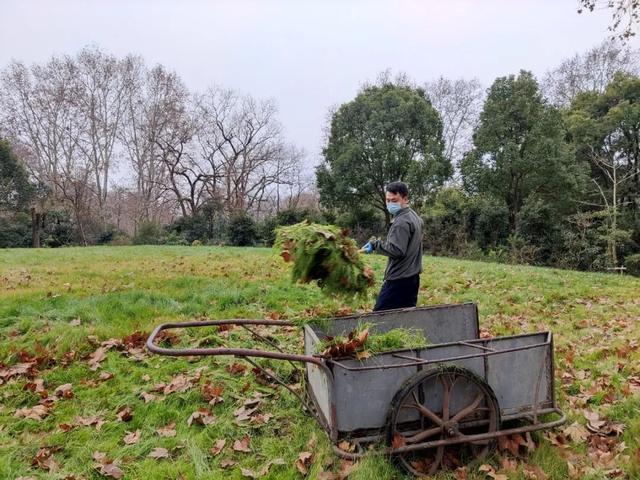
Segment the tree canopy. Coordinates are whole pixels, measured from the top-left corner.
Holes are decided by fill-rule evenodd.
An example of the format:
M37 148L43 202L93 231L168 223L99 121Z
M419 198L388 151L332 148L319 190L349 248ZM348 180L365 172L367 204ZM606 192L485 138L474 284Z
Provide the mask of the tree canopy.
M325 159L316 171L317 181L322 203L327 206L347 209L364 203L383 212L388 224L389 216L386 210L384 186L390 181L399 180L409 183L412 198L418 198L441 184L452 174L451 164L443 157L442 123L438 114L431 104L424 90L403 84L389 83L364 87L355 99L342 105L332 116L328 141L323 153Z

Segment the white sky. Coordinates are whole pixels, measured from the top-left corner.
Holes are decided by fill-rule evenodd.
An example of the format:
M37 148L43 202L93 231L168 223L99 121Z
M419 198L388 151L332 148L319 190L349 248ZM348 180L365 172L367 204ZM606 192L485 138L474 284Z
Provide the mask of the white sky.
M288 140L306 149L310 163L317 163L320 157L322 130L330 106L352 99L363 81L372 80L383 70L404 71L418 84L442 75L449 77L477 77L488 87L496 77L528 69L540 76L565 58L586 50L608 37L609 11L577 15L578 0L388 0L272 0L268 1L126 0L2 0L0 8L0 69L13 58L29 63L46 61L52 54L75 53L85 45L95 44L119 57L131 52L142 55L149 65L160 63L178 72L190 89L197 90L216 83L259 97L276 99Z

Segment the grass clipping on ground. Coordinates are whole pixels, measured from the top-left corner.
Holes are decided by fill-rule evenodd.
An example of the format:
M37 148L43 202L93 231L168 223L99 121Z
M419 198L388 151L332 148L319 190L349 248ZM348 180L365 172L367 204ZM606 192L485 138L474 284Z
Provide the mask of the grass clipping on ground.
M335 358L354 357L359 360L363 360L371 356L388 351L423 348L429 344L422 330L411 328L398 328L382 333L371 333L372 323L364 323L359 325L346 336L328 336L322 339L316 347L316 352L326 358Z
M373 271L363 263L354 240L348 237L345 231L336 226L315 224L305 221L294 225L281 227L276 230L276 238L275 247L282 250L280 254L286 262L293 262L292 279L295 282L309 283L316 280L318 285L325 293L345 296L364 295L369 287L373 285L374 279Z

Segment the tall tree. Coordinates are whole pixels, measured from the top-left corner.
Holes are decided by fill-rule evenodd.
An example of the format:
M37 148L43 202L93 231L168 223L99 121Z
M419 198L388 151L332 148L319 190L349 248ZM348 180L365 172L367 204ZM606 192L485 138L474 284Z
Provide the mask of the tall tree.
M14 153L8 141L0 138L0 212L10 213L21 210L26 208L33 193L33 187L29 181L27 170L23 164Z
M476 79L467 80L462 78L452 80L440 76L437 80L425 84L425 89L434 107L440 115L443 125L443 135L445 142L445 148L444 155L446 160L457 166L465 153L472 148L472 139L473 131L477 124L485 94L482 84Z
M126 82L127 90L125 112L119 135L132 171L135 194L138 201L134 212L135 224L158 221L165 207L166 202L164 197L167 171L163 162L159 143L177 123L183 121L189 97L188 91L178 76L159 65L148 71L140 59L136 59L128 71L129 77Z
M568 121L578 157L590 162L592 166L591 178L594 188L586 205L599 209L606 217L606 237L611 265L618 266L618 245L630 232L634 233L636 242L640 243L640 78L630 75L618 74L602 94L592 92L583 94L577 97L568 113Z
M625 72L631 74L640 74L640 52L627 47L612 39L608 39L583 54L577 54L565 60L556 68L546 73L542 85L542 89L546 98L557 106L568 106L578 94L590 91L602 93L618 72Z
M414 87L404 82L392 82L384 80L375 85L365 86L353 100L342 105L332 116L328 142L323 151L324 160L316 171L316 179L322 204L347 211L367 204L383 212L388 226L390 219L386 207L384 187L390 181L401 180L409 183L412 197L417 200L444 182L452 173L452 165L443 155L444 144L442 122L423 89Z
M612 22L609 28L613 35L623 40L627 40L631 37L635 35L638 22L640 21L640 0L578 0L579 6L578 13L582 13L585 10L592 12L597 9L606 8L612 9Z
M565 140L565 129L560 112L545 102L540 93L537 82L531 73L522 70L517 77L513 75L499 78L491 86L480 117L480 122L474 134L474 149L465 156L461 168L464 184L469 191L489 196L503 201L508 210L509 231L516 235L518 227L518 216L526 200L531 196L551 202L560 210L570 205L571 195L578 190L582 169L575 163Z

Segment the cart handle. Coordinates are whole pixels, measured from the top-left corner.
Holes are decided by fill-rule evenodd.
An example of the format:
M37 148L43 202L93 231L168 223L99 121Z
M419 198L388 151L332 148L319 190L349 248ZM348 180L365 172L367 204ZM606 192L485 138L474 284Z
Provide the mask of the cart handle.
M226 356L267 358L315 364L323 369L328 368L322 359L308 355L293 354L255 349L217 347L213 348L187 348L177 349L161 347L154 343L158 334L163 330L225 325L256 325L279 326L295 326L293 322L277 320L234 319L232 320L219 320L197 321L161 324L155 328L147 339L146 346L150 352L161 355L174 356Z

